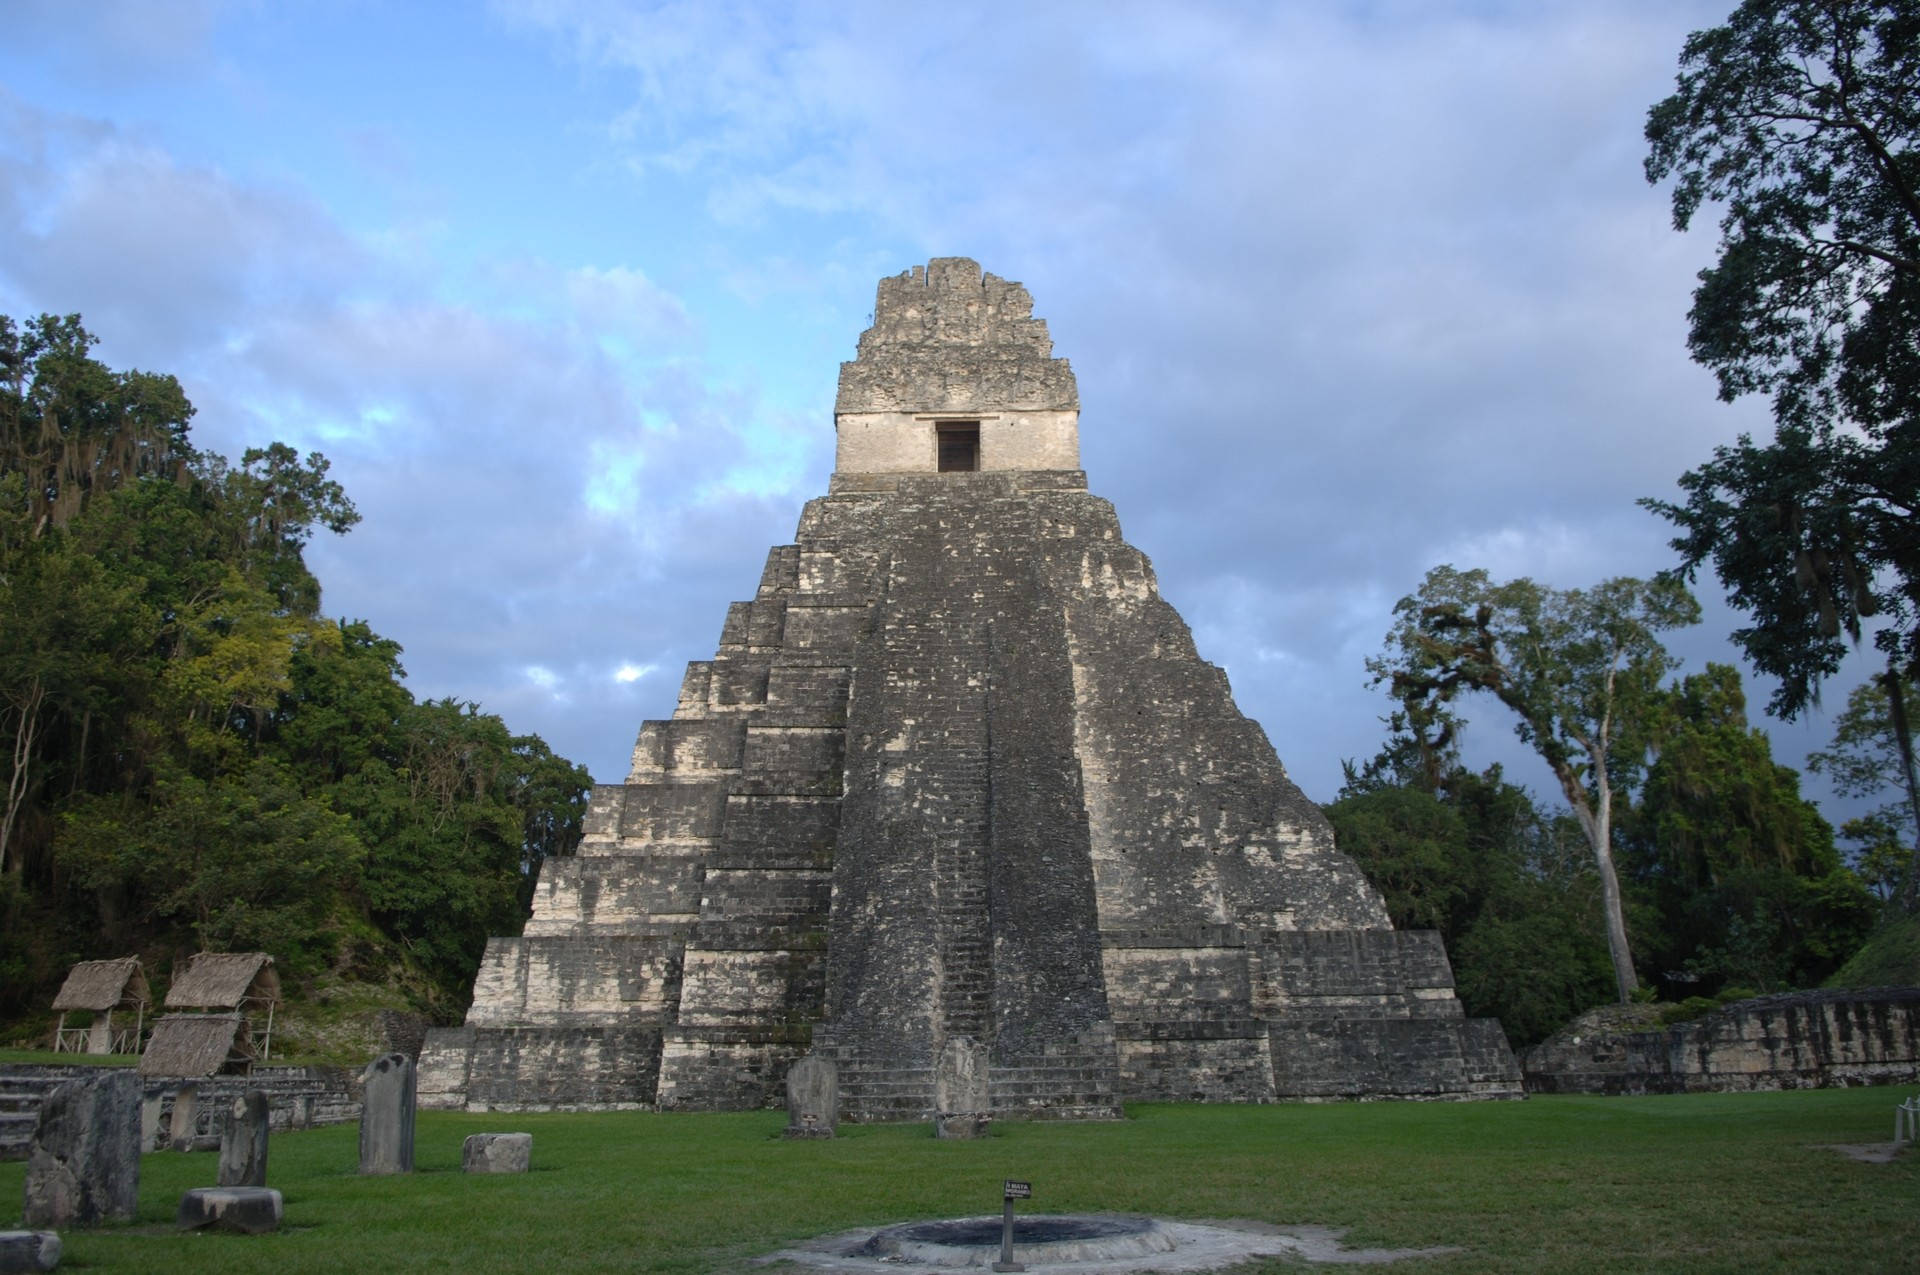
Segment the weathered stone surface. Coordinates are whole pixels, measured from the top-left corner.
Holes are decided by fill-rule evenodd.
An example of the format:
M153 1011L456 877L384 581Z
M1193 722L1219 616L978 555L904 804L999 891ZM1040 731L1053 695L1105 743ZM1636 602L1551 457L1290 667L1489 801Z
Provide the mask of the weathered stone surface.
M32 1275L53 1270L58 1266L62 1252L62 1243L58 1233L51 1231L23 1231L0 1231L0 1275Z
M992 1104L989 1081L989 1051L985 1045L965 1035L948 1039L939 1056L934 1073L935 1108L934 1119L936 1137L962 1139L983 1136L989 1120Z
M137 1206L140 1142L140 1083L132 1071L114 1070L61 1083L42 1103L29 1155L25 1183L24 1222L30 1228L82 1228L133 1219Z
M784 1134L789 1138L829 1138L835 1135L839 1111L838 1068L831 1058L810 1054L794 1061L787 1075L787 1107L789 1122Z
M161 1092L150 1092L143 1095L141 1107L141 1121L140 1144L142 1151L162 1149L162 1117L165 1101L165 1094Z
M1530 1092L1632 1094L1774 1090L1920 1082L1920 987L1783 993L1729 1004L1694 1021L1643 1030L1620 1030L1588 1015L1525 1053L1525 1085Z
M794 543L770 551L755 596L728 608L714 657L688 666L673 719L642 724L626 782L594 789L578 856L546 863L524 937L491 943L465 1028L431 1033L421 1059L427 1102L470 1109L647 1104L688 1110L777 1106L794 1060L808 1054L835 1062L842 1119L927 1120L946 1110L938 1092L941 1049L963 1036L983 1049L981 1112L1038 1117L1115 1117L1124 1098L1265 1101L1281 1097L1518 1095L1520 1076L1496 1024L1464 1020L1437 936L1393 932L1383 903L1208 662L1079 468L1077 387L1023 288L953 257L884 281L857 359L841 368L838 466L827 495L806 504Z
M400 1174L413 1172L416 1101L415 1063L405 1055L394 1053L373 1060L362 1073L363 1101L359 1141L359 1172L364 1175Z
M246 1234L265 1234L277 1230L283 1219L283 1198L278 1190L255 1186L220 1186L188 1190L182 1197L176 1215L177 1228L184 1230L211 1228Z
M265 1092L255 1089L229 1099L222 1123L217 1182L220 1187L265 1187L266 1181L270 1119L269 1099Z
M167 1142L168 1148L179 1153L193 1151L198 1131L198 1104L199 1086L192 1084L184 1084L175 1091L171 1112Z
M533 1137L527 1133L483 1133L468 1136L463 1142L462 1155L463 1171L469 1173L523 1173L529 1170Z

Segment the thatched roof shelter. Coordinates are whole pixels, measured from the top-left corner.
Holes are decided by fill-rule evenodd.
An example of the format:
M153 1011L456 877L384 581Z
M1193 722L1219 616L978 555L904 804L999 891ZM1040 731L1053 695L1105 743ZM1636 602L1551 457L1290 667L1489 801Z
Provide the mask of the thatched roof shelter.
M169 1014L157 1020L136 1071L142 1076L195 1077L249 1071L254 1057L247 1017L238 1013L214 1013L210 1014Z
M202 953L193 956L185 974L176 978L165 997L164 1006L169 1009L202 1009L231 1010L269 1006L277 1002L280 991L272 957L263 953Z
M117 1009L138 1009L150 1003L150 990L140 961L136 956L118 959L86 961L74 965L52 1003L51 1009L61 1012L76 1010L107 1012Z

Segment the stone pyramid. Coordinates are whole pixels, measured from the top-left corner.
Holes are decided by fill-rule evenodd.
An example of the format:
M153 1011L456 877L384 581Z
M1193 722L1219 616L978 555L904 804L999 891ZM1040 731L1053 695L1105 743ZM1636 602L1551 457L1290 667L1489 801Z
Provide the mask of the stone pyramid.
M1464 1019L1438 935L1393 930L1381 899L1280 764L1262 730L1236 710L1223 671L1198 657L1190 633L1079 468L1077 384L1022 287L950 257L880 282L873 323L839 377L837 463L828 494L806 504L794 543L771 550L755 597L730 607L713 660L690 664L673 718L643 724L625 783L597 786L578 855L546 861L524 935L490 941L465 1026L431 1032L420 1065L421 1102L475 1110L630 1106L713 1110L777 1105L789 1063L811 1049L837 1060L844 1119L922 1119L935 1110L935 1062L954 1042L985 1051L993 1111L999 1115L1114 1116L1123 1101L1518 1095L1519 1073L1497 1022Z

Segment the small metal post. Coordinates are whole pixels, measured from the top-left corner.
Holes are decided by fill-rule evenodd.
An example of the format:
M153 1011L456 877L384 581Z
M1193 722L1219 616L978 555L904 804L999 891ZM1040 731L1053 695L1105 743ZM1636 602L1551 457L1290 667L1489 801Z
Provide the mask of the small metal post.
M1023 1272L1027 1268L1013 1260L1013 1227L1014 1219L1013 1200L1031 1198L1031 1183L1007 1179L1003 1187L1003 1215L1002 1238L999 1260L992 1264L994 1272Z
M1003 1200L1003 1221L1001 1247L999 1260L994 1263L992 1269L997 1272L1020 1272L1025 1270L1025 1265L1013 1262L1013 1225L1014 1215L1012 1197Z

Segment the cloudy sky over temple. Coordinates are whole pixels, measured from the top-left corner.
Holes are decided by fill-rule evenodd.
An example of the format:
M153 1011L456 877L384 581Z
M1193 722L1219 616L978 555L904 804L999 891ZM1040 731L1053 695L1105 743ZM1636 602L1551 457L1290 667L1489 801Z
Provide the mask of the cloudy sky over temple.
M1742 431L1768 428L1763 403L1724 404L1686 355L1684 311L1714 234L1671 230L1666 195L1641 177L1645 110L1670 89L1685 34L1723 20L1733 0L1418 0L1339 3L751 4L509 0L491 5L14 0L0 47L0 313L81 312L110 365L175 372L197 406L197 443L230 454L277 438L326 453L365 521L310 549L329 613L363 619L402 644L414 694L469 699L617 782L641 718L669 716L685 661L711 656L728 600L751 596L768 546L790 540L803 500L826 491L836 371L867 323L877 279L939 255L965 255L1028 287L1080 383L1084 467L1216 663L1312 797L1332 798L1343 758L1371 755L1387 705L1361 666L1381 646L1393 604L1441 561L1573 587L1671 566L1665 525L1635 506ZM1707 580L1708 622L1674 644L1689 660L1730 659L1731 616ZM1521 759L1501 712L1470 704L1472 755ZM1784 761L1827 741L1830 718L1771 728ZM1547 772L1515 762L1512 775L1546 794Z

